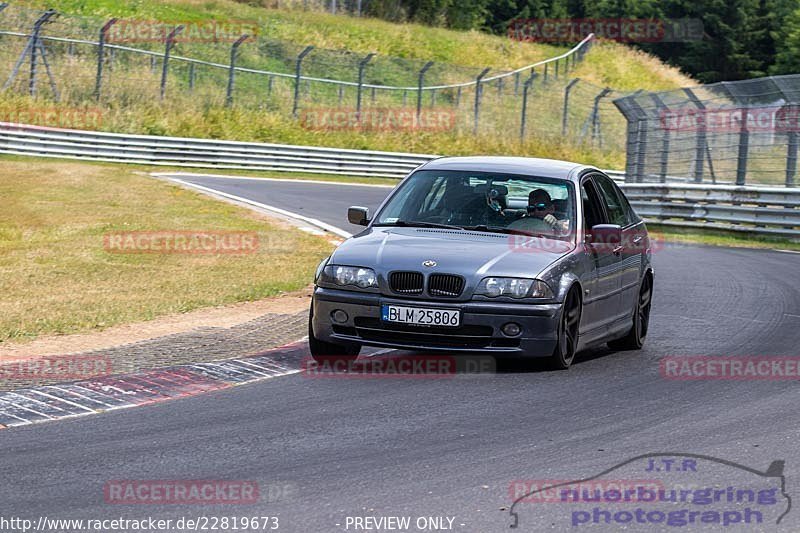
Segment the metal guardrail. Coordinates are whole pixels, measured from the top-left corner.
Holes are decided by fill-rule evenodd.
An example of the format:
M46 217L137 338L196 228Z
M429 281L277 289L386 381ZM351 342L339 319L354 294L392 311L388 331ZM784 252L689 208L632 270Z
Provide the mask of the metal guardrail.
M121 134L60 129L0 122L0 153L9 154L191 168L296 172L391 178L402 178L418 166L438 156L432 155L245 142ZM636 183L619 183L636 210L647 222L679 227L719 229L800 239L800 188L734 186L675 183L656 184ZM623 181L626 175L620 171L606 171L614 180Z
M417 166L438 156L431 155L345 149L203 139L120 134L61 129L0 122L0 153L124 163L179 167L267 171L279 171L393 178L402 178Z
M685 184L628 184L620 184L637 213L649 222L685 228L715 229L796 239L800 238L800 188L764 187Z

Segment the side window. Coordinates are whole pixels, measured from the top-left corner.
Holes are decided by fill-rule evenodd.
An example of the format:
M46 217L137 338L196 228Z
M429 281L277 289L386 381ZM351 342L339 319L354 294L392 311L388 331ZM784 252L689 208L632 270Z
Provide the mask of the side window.
M606 206L609 218L609 223L619 225L624 227L634 222L629 218L629 214L625 208L626 201L618 192L618 190L610 179L601 175L595 175L594 180L597 185L604 202Z
M591 181L587 180L581 185L581 193L584 212L584 217L585 231L590 230L593 226L604 223L601 206L595 189L592 185Z
M627 198L621 190L616 184L612 182L612 184L619 197L629 223L635 224L640 222L641 219L636 213L630 204Z

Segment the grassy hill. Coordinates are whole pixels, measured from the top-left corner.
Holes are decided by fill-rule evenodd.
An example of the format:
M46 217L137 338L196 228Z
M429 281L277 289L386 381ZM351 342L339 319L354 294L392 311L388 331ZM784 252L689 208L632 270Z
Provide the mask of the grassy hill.
M623 122L610 100L625 91L666 89L692 84L692 80L650 56L615 43L603 43L594 47L568 78L535 83L528 105L528 130L523 142L518 138L522 90L513 91L513 79L484 86L480 135L471 134L473 93L467 91L459 98L452 89L439 92L434 103L426 93L425 105L453 109L457 128L439 132L319 131L304 129L291 115L292 80L277 78L267 94L264 76L238 74L234 107L224 108L225 71L200 71L191 95L188 90L186 65L171 62L167 100L157 101L160 68L152 68L141 59L120 54L114 72L108 74L106 92L100 106L103 130L145 133L450 154L481 153L506 153L578 159L608 167L621 167ZM379 54L366 70L367 83L414 86L418 69L428 60L437 62L426 77L427 84L468 81L486 66L495 74L563 53L567 48L522 42L475 32L463 32L315 12L267 9L227 0L206 1L182 0L60 0L57 10L68 15L60 19L61 32L93 39L102 20L112 17L173 22L248 20L259 24L258 43L245 43L239 65L292 73L294 56L307 44L317 47L305 62L304 73L321 77L355 80L355 61L370 51ZM53 46L56 79L65 87L61 106L95 106L90 97L94 71L94 49L79 50L71 56ZM302 108L354 106L356 93L348 87L340 96L331 85L314 84L304 87ZM228 46L180 42L174 54L226 62ZM364 95L366 107L414 106L416 95L410 91L402 103L400 92ZM593 98L604 86L617 90L600 103L601 134L593 141L587 128ZM567 136L561 136L561 111L564 84L573 77L581 78L572 95ZM34 106L27 96L6 95L0 102L0 113ZM16 49L11 48L0 59L8 70ZM45 7L45 2L28 2L27 7ZM163 45L132 45L159 50Z

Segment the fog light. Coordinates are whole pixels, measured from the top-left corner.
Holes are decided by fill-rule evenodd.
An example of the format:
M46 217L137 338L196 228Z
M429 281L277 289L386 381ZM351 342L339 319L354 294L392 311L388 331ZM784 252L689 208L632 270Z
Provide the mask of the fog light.
M508 336L518 336L521 332L521 327L517 324L512 322L504 324L501 329L504 334Z
M343 323L347 322L348 318L349 318L347 313L345 311L341 310L336 310L332 312L332 317L335 322L339 323Z

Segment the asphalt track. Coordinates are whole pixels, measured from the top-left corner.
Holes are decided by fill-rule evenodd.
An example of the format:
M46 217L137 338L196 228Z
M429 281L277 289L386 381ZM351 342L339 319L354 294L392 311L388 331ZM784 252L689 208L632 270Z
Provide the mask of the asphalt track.
M169 518L205 516L280 516L280 532L346 531L347 516L454 517L451 530L471 532L509 531L510 482L522 479L584 479L640 454L656 452L707 454L764 471L773 460L785 460L786 492L800 502L799 392L796 381L673 381L659 375L659 358L672 355L800 356L800 256L783 252L684 246L665 248L654 255L656 279L651 329L643 351L615 353L602 349L582 354L569 372L504 372L436 378L312 379L296 374L196 397L133 409L0 431L0 517L47 518ZM349 186L182 177L188 181L305 214L346 229L344 207L354 204L376 207L388 189ZM263 499L254 505L108 505L102 491L107 480L252 479L260 485ZM531 504L520 508L520 531L573 530L561 506L543 521ZM795 507L778 526L771 523L739 530L800 531L800 510ZM291 487L274 498L266 496L270 486ZM621 526L597 526L591 531L617 531Z

